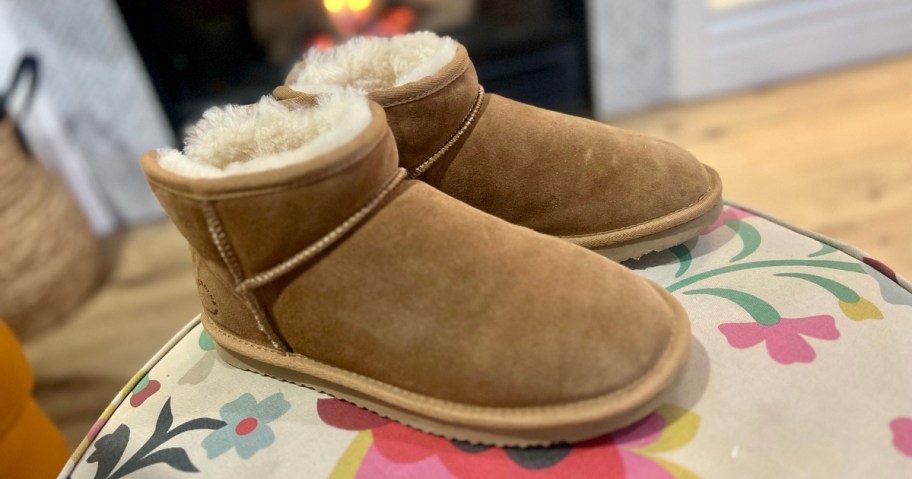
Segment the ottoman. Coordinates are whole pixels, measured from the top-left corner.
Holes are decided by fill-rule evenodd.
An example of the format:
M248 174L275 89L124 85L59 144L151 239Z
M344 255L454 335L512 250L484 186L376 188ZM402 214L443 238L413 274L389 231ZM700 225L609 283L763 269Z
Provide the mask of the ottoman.
M181 477L420 478L511 478L878 477L912 477L912 287L885 265L850 247L782 223L744 207L728 204L720 219L697 239L627 264L639 273L662 284L688 308L693 325L694 347L682 381L657 411L636 424L603 437L572 445L525 449L482 447L427 435L312 390L228 367L220 360L211 339L195 318L133 378L102 415L61 473L61 477L105 479Z

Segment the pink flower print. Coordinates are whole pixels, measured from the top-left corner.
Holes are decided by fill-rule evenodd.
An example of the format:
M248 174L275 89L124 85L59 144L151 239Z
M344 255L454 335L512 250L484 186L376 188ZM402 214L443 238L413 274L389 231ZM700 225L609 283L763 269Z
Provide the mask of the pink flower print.
M904 417L899 417L890 422L890 427L893 433L893 444L895 448L903 454L911 458L912 458L912 418Z
M899 305L908 305L912 306L912 297L903 287L898 284L898 279L895 272L883 263L872 258L864 257L862 266L866 273L877 281L882 297L887 303Z
M648 456L635 453L638 448L646 448L657 443L660 439L666 426L667 419L660 414L653 414L639 422L613 433L612 436L616 445L620 450L621 459L628 478L674 479L673 475Z
M767 325L754 322L746 323L728 323L720 325L719 329L726 337L730 345L738 349L747 349L765 341L767 351L772 359L782 364L805 363L813 362L816 357L815 351L805 338L805 336L823 340L834 340L839 338L839 332L836 328L834 317L827 315L821 315L802 318L783 318L775 324Z
M358 479L380 477L391 478L465 479L508 478L514 479L598 477L624 479L646 477L656 479L692 477L684 468L655 456L686 446L696 434L700 420L696 414L672 405L664 405L651 415L637 423L608 435L571 445L560 444L549 447L517 448L497 448L452 441L425 433L379 417L345 402L333 399L319 399L318 414L328 424L348 430L370 430L369 443L355 465Z
M755 216L751 213L740 209L728 207L721 214L711 226L704 231L701 235L707 235L724 225L728 220L739 220Z
M653 414L638 422L616 431L611 434L617 444L621 444L629 448L643 447L656 442L661 435L665 426L666 421L664 417L658 414Z
M160 381L154 380L150 380L148 374L145 374L132 390L129 402L132 407L137 408L143 404L146 400L157 392L158 392L161 387Z
M373 429L393 422L375 413L338 399L330 398L321 398L317 400L317 412L323 422L340 429L355 431Z
M863 257L862 262L870 266L885 276L895 283L898 282L897 276L894 270L882 262L873 258L869 257Z
M370 446L358 468L358 472L354 479L374 479L378 478L391 479L412 479L416 478L427 479L459 479L448 470L435 454L413 462L396 462L388 459L375 447Z

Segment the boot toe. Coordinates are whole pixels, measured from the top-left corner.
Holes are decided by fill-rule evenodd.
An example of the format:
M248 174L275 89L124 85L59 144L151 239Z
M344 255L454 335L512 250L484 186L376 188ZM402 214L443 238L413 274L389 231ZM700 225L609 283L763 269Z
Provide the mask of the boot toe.
M560 378L556 380L565 401L569 402L595 398L617 397L619 402L624 395L656 395L671 382L684 362L689 351L690 338L689 323L686 313L664 289L647 280L631 278L638 283L635 291L628 291L625 298L603 297L603 307L612 312L597 323L577 326L568 339L568 353L560 359ZM627 304L622 307L618 307L619 300Z
M715 173L682 148L663 140L630 132L594 121L537 108L491 94L486 108L457 156L429 176L429 181L447 193L471 205L514 223L591 248L637 239L691 221L712 211L721 200L721 183Z
M636 216L628 221L639 223L646 222L677 213L692 207L713 192L716 186L710 169L701 163L688 151L672 143L659 139L637 134L628 134L628 142L633 143L632 150L637 151L628 161L628 173L624 176L628 187L624 189L637 200Z
M576 192L585 192L585 196L579 195L574 200L588 216L578 216L566 224L562 236L583 236L628 231L630 237L637 237L637 230L646 231L652 224L661 223L663 229L692 220L708 212L721 198L721 184L716 173L700 162L688 151L672 143L656 138L629 132L609 126L581 120L579 130L591 146L592 156L599 159L588 167L580 166L580 170L587 172L587 176L574 179L585 188L575 188ZM584 122L589 127L583 130Z

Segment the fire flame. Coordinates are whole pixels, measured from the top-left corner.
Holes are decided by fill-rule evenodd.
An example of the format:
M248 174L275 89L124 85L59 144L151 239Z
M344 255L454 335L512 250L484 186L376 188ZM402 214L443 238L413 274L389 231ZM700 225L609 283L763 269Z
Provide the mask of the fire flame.
M415 11L408 7L402 6L395 6L384 8L373 0L322 0L323 5L335 30L335 35L329 32L323 32L312 36L307 43L307 47L317 47L321 49L327 49L334 45L336 37L346 38L357 35L374 36L392 36L407 33L415 21Z
M331 13L339 13L345 6L345 0L324 0L323 3L326 10Z
M363 11L367 9L371 6L372 0L348 0L347 3L348 6L352 11L357 12Z
M370 8L373 0L323 0L324 7L329 13L334 14L342 13L346 9L351 12L356 13L362 12Z

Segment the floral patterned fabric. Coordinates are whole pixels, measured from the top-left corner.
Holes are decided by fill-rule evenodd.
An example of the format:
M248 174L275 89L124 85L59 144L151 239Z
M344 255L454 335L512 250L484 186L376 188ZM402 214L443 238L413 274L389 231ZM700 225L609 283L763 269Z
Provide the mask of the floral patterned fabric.
M682 381L654 414L623 430L579 444L527 449L481 447L424 434L315 391L229 367L219 360L210 337L194 319L122 391L90 432L60 476L73 478L258 477L450 479L455 478L531 478L912 477L912 289L887 266L850 247L783 224L742 207L729 205L720 219L699 238L627 265L668 288L690 311L694 337L693 351Z

